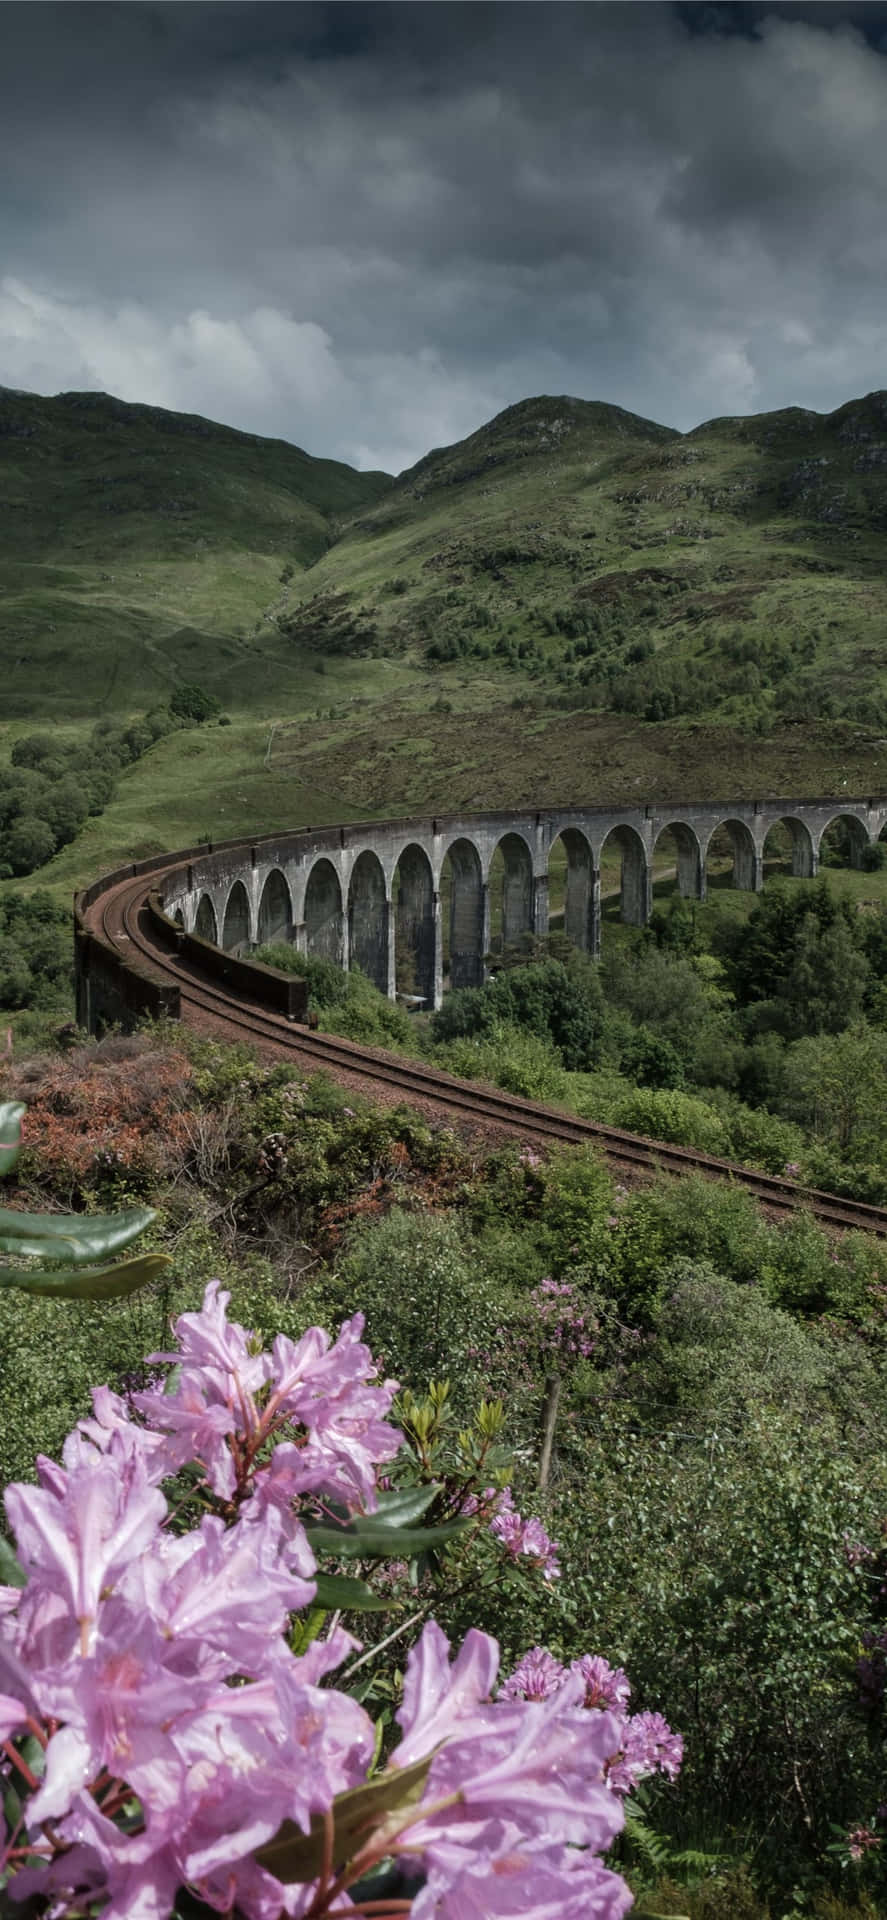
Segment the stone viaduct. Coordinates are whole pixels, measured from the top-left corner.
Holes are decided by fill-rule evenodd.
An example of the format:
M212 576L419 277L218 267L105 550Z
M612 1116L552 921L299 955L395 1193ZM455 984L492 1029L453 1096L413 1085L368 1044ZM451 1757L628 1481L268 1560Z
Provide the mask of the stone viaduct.
M391 998L403 983L425 1004L440 1005L444 979L443 897L447 903L450 986L482 984L491 928L491 882L494 878L503 943L549 930L549 864L558 845L566 868L564 930L577 947L596 955L601 945L601 860L618 858L622 919L643 926L651 913L653 855L664 833L671 834L678 889L687 898L705 899L707 859L715 834L732 853L732 885L757 891L762 885L765 839L780 823L790 835L793 874L811 878L817 873L822 835L838 820L845 826L852 864L862 865L866 848L887 828L887 800L842 800L767 801L737 805L656 805L614 808L581 807L443 816L295 830L260 839L200 847L157 875L165 909L191 932L241 954L266 941L290 941L303 951L328 958L344 968L356 964Z

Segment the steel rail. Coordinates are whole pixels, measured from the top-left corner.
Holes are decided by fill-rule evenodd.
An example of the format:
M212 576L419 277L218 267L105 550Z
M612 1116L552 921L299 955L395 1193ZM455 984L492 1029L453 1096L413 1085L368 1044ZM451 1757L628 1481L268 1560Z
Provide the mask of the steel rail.
M85 912L88 926L99 926L101 939L118 953L124 944L179 987L183 1017L199 1025L206 1018L229 1029L237 1037L307 1061L328 1072L343 1072L394 1087L406 1100L420 1098L481 1125L494 1125L519 1136L598 1147L614 1167L650 1174L658 1170L680 1175L696 1171L741 1185L769 1208L788 1213L805 1207L824 1225L887 1237L887 1210L832 1195L695 1150L653 1140L441 1072L434 1068L297 1025L281 1015L234 997L163 947L146 906L151 879L144 876L117 882Z

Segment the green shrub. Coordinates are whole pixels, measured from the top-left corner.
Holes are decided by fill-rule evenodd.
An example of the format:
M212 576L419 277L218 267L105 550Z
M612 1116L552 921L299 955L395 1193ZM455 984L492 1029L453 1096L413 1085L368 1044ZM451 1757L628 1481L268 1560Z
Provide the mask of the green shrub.
M721 1117L714 1108L698 1098L675 1089L645 1087L637 1089L617 1105L611 1116L613 1125L660 1140L695 1148L723 1158L730 1154L730 1136Z
M789 1167L799 1168L799 1173L793 1177L805 1177L801 1170L806 1164L806 1143L801 1129L763 1109L750 1107L726 1097L722 1101L714 1100L729 1136L731 1156L743 1164L779 1175L785 1174Z
M488 1034L504 1025L534 1035L558 1050L562 1064L572 1071L593 1067L599 1054L603 1025L603 1010L599 980L592 966L578 957L572 966L554 958L508 967L483 988L462 989L449 994L431 1022L434 1044Z
M521 1097L547 1101L566 1099L568 1082L558 1054L552 1045L534 1034L504 1022L495 1022L481 1037L460 1039L435 1048L434 1059L443 1069L460 1077L487 1081Z
M504 1384L499 1373L506 1357L502 1331L515 1310L510 1292L485 1271L455 1216L397 1209L356 1230L325 1292L333 1315L360 1309L366 1316L366 1340L382 1366L404 1382L423 1383L432 1378L449 1378L459 1409L466 1409L479 1394Z
M563 1149L551 1155L542 1174L543 1193L541 1211L542 1240L555 1271L578 1264L596 1265L604 1256L613 1201L613 1183L604 1161L590 1149Z

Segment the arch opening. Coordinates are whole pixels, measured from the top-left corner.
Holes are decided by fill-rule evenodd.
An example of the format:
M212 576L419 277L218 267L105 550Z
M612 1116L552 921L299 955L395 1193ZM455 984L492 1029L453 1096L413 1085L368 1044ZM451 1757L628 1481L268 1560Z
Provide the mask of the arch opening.
M233 885L229 894L223 921L222 948L227 952L239 953L243 949L249 946L249 905L247 893L242 881L236 880Z
M780 872L789 872L793 877L814 878L817 871L818 860L810 830L802 820L787 815L771 824L765 836L762 852L766 879Z
M523 837L515 833L507 833L499 842L490 861L488 888L490 936L489 943L491 952L500 955L508 948L518 945L533 928L533 869L530 851Z
M450 988L481 986L484 980L484 965L487 942L486 901L480 858L474 845L466 839L457 839L448 849L442 865L441 881L444 969Z
M871 844L865 824L855 815L848 814L835 816L823 830L820 836L818 851L819 863L824 866L863 869L867 866L868 850Z
M651 890L657 898L668 898L675 893L682 899L703 899L705 894L705 870L700 843L695 831L686 822L671 822L660 830L654 843L651 859Z
M419 845L409 845L400 855L393 882L395 933L395 987L397 993L411 999L417 999L429 1006L433 1005L435 982L435 909L432 868L427 855Z
M263 888L258 911L257 932L257 943L261 945L279 942L289 944L292 940L293 925L292 904L289 888L282 872L278 869L273 869L268 875Z
M335 868L329 860L320 857L311 869L306 888L304 912L306 949L310 955L328 959L341 968L345 963L344 938L344 918L340 883Z
M747 824L739 819L729 819L717 825L710 838L704 855L708 887L729 887L742 890L757 891L761 883L761 870L753 835Z
M645 926L650 918L650 876L644 844L636 830L626 824L610 830L602 844L600 855L602 899L607 895L618 896L618 917L623 923Z
M573 828L564 828L553 843L549 857L549 933L562 932L573 945L583 951L596 952L597 938L594 922L594 865L591 847L584 834Z
M203 893L198 903L194 926L194 931L197 936L214 944L218 945L218 927L215 909L211 898L208 893Z
M384 873L377 855L366 849L359 856L352 871L348 898L349 964L361 969L382 993L388 994L388 916Z

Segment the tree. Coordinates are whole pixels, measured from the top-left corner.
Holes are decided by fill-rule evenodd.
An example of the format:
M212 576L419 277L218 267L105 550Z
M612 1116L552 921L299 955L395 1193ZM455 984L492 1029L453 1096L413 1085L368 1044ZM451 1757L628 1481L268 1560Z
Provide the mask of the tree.
M58 747L51 734L34 734L21 737L12 747L10 758L13 766L30 768L39 767L44 760L57 757Z
M24 815L16 819L3 838L2 851L17 876L24 875L41 866L50 859L56 848L56 836L48 821L37 816Z
M883 1098L887 1070L887 1033L860 1021L839 1034L822 1033L799 1040L788 1052L784 1073L783 1105L790 1115L825 1141L855 1159L879 1159L887 1147L887 1109Z
M738 1004L750 1010L754 1030L775 1029L791 1040L809 1032L838 1031L860 1015L870 971L850 904L836 901L825 880L813 887L796 891L777 885L764 894L742 928L722 929L718 940Z
M176 718L195 724L200 724L216 716L221 710L221 702L215 697L193 683L184 683L181 687L177 688L169 699L169 711Z

